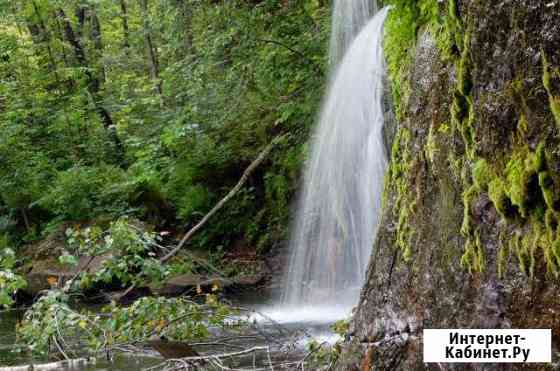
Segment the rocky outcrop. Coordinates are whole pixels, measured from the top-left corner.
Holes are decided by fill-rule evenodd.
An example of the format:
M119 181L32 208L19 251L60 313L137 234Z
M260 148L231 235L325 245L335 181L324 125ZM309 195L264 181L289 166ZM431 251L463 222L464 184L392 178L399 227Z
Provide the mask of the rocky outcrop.
M19 270L25 277L28 285L22 290L22 294L32 297L36 297L41 291L49 289L53 287L62 287L64 283L73 278L77 273L82 272L94 273L100 270L105 262L113 257L112 253L107 253L97 256L83 256L78 258L78 263L74 266L66 265L59 262L58 258L63 255L68 253L66 243L66 229L72 225L69 224L63 224L43 239L35 243L27 245L23 249L22 256L26 262Z
M22 291L22 295L34 298L43 291L55 287L63 287L65 283L73 278L80 273L84 273L95 274L101 270L106 262L114 258L116 253L111 251L95 256L82 255L77 257L77 264L73 265L63 264L59 261L59 257L70 253L67 243L67 237L66 232L68 228L77 228L80 224L64 223L59 226L44 238L34 243L24 246L20 255L24 263L19 269L19 273L25 276L28 285ZM147 229L146 225L138 221L133 220L134 225L141 230Z
M486 365L427 365L422 362L422 329L427 328L553 328L553 361L558 364L556 353L560 347L560 237L559 225L560 157L560 124L557 105L560 99L560 1L508 0L465 0L438 2L443 21L441 28L425 25L418 36L414 57L398 83L405 87L400 103L399 126L395 136L384 201L384 211L364 287L351 325L352 345L348 344L343 368L370 370L515 369L513 365L498 366ZM351 354L360 353L360 360L353 360Z
M49 257L33 262L29 271L25 276L26 277L27 285L23 292L34 297L42 291L55 287L63 287L66 282L81 272L94 274L102 269L103 263L113 258L112 252L101 255L92 257L88 256L79 257L77 266L62 265L56 257Z

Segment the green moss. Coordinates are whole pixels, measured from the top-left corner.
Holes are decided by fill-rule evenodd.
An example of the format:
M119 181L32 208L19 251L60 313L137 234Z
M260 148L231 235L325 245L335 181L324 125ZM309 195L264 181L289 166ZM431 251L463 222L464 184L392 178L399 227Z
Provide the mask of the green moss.
M470 38L470 33L466 33L463 42L463 48L458 66L458 90L463 96L467 96L471 95L472 90L473 86L472 77L472 66L470 50L471 39Z
M537 210L541 208L544 214L544 209L541 204L543 196L551 198L549 190L551 186L546 175L542 174L546 168L546 164L544 146L541 144L534 153L529 151L525 148L515 151L506 166L505 174L507 181L507 185L506 192L512 204L516 207L523 218L528 218L530 210ZM541 182L541 173L542 177L543 185L539 186ZM543 195L546 191L547 195Z
M529 154L526 160L526 168L530 171L537 173L546 170L546 158L545 147L543 143L540 143L537 148L535 152Z
M392 90L397 118L402 121L404 113L402 107L410 91L410 84L407 77L413 58L417 38L418 30L425 26L430 26L430 28L437 28L440 21L439 12L439 8L437 0L388 0L383 3L393 7L389 14L385 24L385 36L384 49L388 65L389 74L392 85Z
M540 145L535 153L531 153L526 150L522 150L515 152L506 166L506 176L508 184L507 193L513 205L517 207L522 217L527 219L530 208L534 208L539 205L535 204L540 196L538 189L535 189L536 183L540 183L539 174L545 167L544 152L543 147ZM542 180L546 180L545 175Z
M470 104L466 97L461 94L459 90L454 93L454 97L451 109L452 122L459 124L463 122L468 115L470 108ZM455 125L458 126L460 125Z
M485 252L481 242L480 234L478 230L473 233L473 238L468 238L465 244L465 251L461 259L461 266L469 270L469 273L478 272L483 272L486 267L486 263Z
M509 222L514 222L517 227L523 228L523 232L518 230L508 244L503 243L498 253L498 271L501 278L505 270L505 264L509 250L515 254L521 271L531 277L535 275L538 259L542 258L546 266L547 276L557 277L559 273L560 261L560 234L559 230L560 214L554 209L559 199L556 195L552 174L548 169L545 146L542 142L535 151L531 151L526 147L514 148L503 175L499 176L491 175L491 180L488 184L488 194L499 214ZM485 165L476 163L473 167L473 178L476 184L484 182L478 178L483 177Z
M472 202L477 195L478 194L476 186L472 185L468 190L463 193L463 200L464 212L463 221L461 229L461 233L465 236L470 236L472 230L471 215L471 206Z
M479 192L488 190L488 185L495 176L495 175L485 159L480 159L476 161L472 168L472 172L474 184Z
M548 171L543 171L538 174L539 181L539 185L542 192L543 197L546 204L549 209L554 209L557 198L556 194L554 190L554 183L552 177Z
M523 114L522 113L518 122L517 128L519 132L523 135L527 133L528 129L528 123L525 115Z
M544 52L542 52L543 74L543 84L548 94L550 107L551 110L557 125L560 129L560 92L555 91L553 85L553 80L560 80L560 68L553 68L548 61Z
M464 161L461 156L458 156L454 151L450 151L448 155L449 171L450 169L451 173L456 180L460 180Z
M411 207L405 207L400 210L398 222L397 229L397 234L396 245L402 253L403 260L406 262L410 262L412 259L412 243L413 231L410 227L410 223L409 220Z
M511 202L508 197L506 193L506 188L504 182L500 178L496 178L488 184L488 193L489 197L498 213L506 220L511 214Z
M550 251L552 255L554 258L555 264L557 267L560 266L560 238L557 238L556 240L552 242L551 248Z
M465 251L462 257L461 258L461 266L464 268L468 269L471 274L473 273L473 265L470 263L474 260L475 252L472 242L469 238L465 244Z
M506 167L506 173L508 184L507 194L513 205L518 207L522 217L526 217L527 215L526 207L527 189L527 176L525 169L523 158L519 156L514 156L508 163Z
M447 3L447 8L442 17L443 22L441 24L436 35L436 40L438 48L445 59L451 60L458 56L463 43L463 27L462 22L459 16L456 0L449 0Z
M463 39L463 43L461 57L456 65L457 69L457 85L453 96L453 100L451 110L451 117L454 128L460 132L467 154L467 158L474 161L475 155L475 151L476 139L474 126L475 118L472 97L471 95L473 86L472 75L472 66L470 50L470 35L468 32Z
M412 257L412 240L414 233L411 227L411 223L410 218L414 211L415 207L415 201L411 196L410 187L411 181L410 177L412 166L412 154L410 150L411 142L411 134L409 130L403 127L400 127L395 137L392 149L391 158L391 162L389 170L389 177L385 184L384 193L395 192L396 196L392 211L398 221L396 231L396 236L395 245L402 253L403 258L405 262L409 262Z
M545 214L545 226L547 231L547 235L550 240L554 240L557 232L559 221L559 217L558 213L553 210L549 209L548 209Z
M558 237L558 233L550 230L543 231L543 226L538 220L532 219L523 234L517 233L515 234L509 244L511 251L515 252L520 270L528 276L532 278L535 274L537 265L537 260L540 252L544 259L547 275L551 277L558 277L560 262L560 240ZM548 213L547 219L551 217ZM556 220L555 225L558 225Z
M517 233L511 241L510 249L515 253L518 260L519 268L523 273L528 274L528 268L530 264L530 253L525 242L527 238L521 238Z

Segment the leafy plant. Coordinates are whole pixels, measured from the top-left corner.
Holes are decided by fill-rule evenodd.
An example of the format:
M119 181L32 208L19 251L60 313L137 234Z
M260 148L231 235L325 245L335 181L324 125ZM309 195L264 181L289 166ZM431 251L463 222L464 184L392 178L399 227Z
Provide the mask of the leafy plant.
M8 242L6 234L0 234L0 308L4 307L9 307L13 305L14 301L13 297L18 290L26 287L27 283L22 277L14 273L13 270L17 262L15 253L12 249L8 247Z
M99 312L79 311L73 309L69 303L69 296L58 290L51 290L48 294L40 298L25 315L17 330L21 340L33 354L47 354L60 351L74 355L86 353L109 352L120 345L129 344L146 341L153 335L164 335L168 338L180 341L188 341L207 338L213 328L231 328L243 326L243 321L230 325L227 320L235 313L229 307L218 302L215 296L209 295L205 304L198 304L182 298L142 298L128 307L123 307L112 304L102 308ZM77 336L88 344L87 349L74 349L68 346L66 339Z

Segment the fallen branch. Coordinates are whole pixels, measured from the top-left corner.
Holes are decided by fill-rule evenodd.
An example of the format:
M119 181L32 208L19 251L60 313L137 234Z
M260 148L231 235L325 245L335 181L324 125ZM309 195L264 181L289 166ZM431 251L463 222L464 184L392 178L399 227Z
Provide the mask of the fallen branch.
M222 362L225 359L230 359L262 351L267 353L267 363L266 367L258 368L252 368L258 370L269 370L274 371L274 366L270 357L270 348L267 346L255 346L241 351L217 354L182 358L176 359L168 359L164 362L149 368L143 370L146 371L152 371L164 369L168 369L166 366L174 364L180 364L180 367L168 367L173 370L178 369L184 369L189 370L194 365L193 369L203 369L202 364L207 363L221 370L242 370L240 369L235 369L224 366Z
M237 184L230 191L227 195L223 198L203 217L201 221L188 231L180 241L178 245L160 259L160 262L164 263L175 255L180 251L187 241L189 241L195 233L203 227L213 215L223 207L242 187L246 182L253 171L261 164L271 151L275 145L279 143L286 135L282 135L273 139L271 142L245 170ZM136 284L134 284L127 288L120 296L120 300L125 298L136 286Z
M186 242L190 240L194 234L204 226L212 216L224 206L242 187L246 182L253 171L261 164L271 151L274 146L284 137L280 136L274 139L245 170L237 184L230 191L227 195L223 198L203 217L201 221L188 231L176 247L160 259L161 262L165 262L174 256L184 246Z

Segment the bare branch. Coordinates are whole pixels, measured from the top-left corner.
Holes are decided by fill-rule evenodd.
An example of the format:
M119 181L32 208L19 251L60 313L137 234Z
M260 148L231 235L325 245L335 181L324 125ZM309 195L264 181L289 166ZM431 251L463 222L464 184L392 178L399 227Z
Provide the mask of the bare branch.
M237 184L231 189L229 193L216 204L213 209L202 218L202 220L186 233L177 246L174 248L167 254L160 259L161 262L165 262L177 254L178 251L184 246L186 242L190 240L194 234L204 226L212 216L224 206L229 200L233 198L246 182L253 171L261 164L271 151L274 146L284 137L280 136L274 139L258 156L246 169Z

